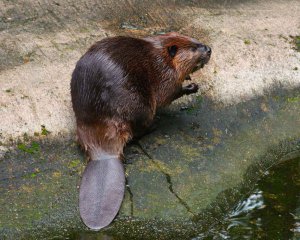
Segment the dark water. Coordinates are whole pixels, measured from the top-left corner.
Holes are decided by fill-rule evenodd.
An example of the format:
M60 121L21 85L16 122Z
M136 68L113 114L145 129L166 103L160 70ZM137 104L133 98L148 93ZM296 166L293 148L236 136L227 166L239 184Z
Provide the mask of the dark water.
M282 240L291 239L293 240L300 239L300 157L280 164L270 169L265 175L255 186L252 192L239 202L228 215L228 217L223 220L221 225L215 226L205 232L197 234L199 235L192 240L225 239L253 239ZM78 233L73 235L68 239L93 240L107 240L126 239L119 236L117 237L100 234L88 233Z
M255 188L246 198L239 202L229 215L227 219L225 219L224 224L217 229L211 229L209 233L202 234L197 239L275 239L300 239L300 157L283 163L271 168L261 180L256 184Z

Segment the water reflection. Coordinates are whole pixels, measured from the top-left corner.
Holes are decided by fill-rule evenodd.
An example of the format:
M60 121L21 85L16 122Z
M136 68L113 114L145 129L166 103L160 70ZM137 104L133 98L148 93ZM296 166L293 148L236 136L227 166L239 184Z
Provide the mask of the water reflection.
M242 228L245 230L251 231L251 227L249 226L248 219L249 214L259 209L263 209L266 205L264 204L263 193L263 192L257 189L246 200L240 202L236 207L229 215L229 220L230 224L228 226L226 230L229 231L234 228L237 227ZM261 222L261 218L259 218L255 221L255 225L258 227L262 225Z
M248 197L238 203L234 209L229 213L222 226L218 226L210 229L208 233L199 235L196 239L300 239L300 158L281 164L271 169L268 174L264 177L256 184L255 189Z

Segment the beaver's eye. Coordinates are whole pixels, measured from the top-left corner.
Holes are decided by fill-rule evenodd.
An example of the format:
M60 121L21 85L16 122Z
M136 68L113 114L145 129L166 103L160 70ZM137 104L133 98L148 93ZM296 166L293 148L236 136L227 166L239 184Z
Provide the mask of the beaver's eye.
M191 46L191 49L194 53L197 49L197 46L193 46L192 48Z
M178 48L176 45L171 45L173 46L168 47L168 51L170 56L173 57L176 55Z

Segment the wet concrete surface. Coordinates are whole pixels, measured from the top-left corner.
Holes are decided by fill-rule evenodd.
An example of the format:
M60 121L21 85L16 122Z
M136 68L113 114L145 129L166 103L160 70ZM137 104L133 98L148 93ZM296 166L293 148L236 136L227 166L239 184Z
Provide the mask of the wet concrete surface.
M161 239L172 239L172 236L188 239L212 224L217 224L243 195L250 190L267 169L279 162L300 154L300 122L299 115L300 88L290 92L277 89L263 97L247 102L227 107L215 104L206 98L195 98L190 104L177 104L159 114L159 126L156 131L144 137L137 143L130 144L125 150L126 162L127 189L120 213L114 223L104 231L122 239L152 239L157 236ZM51 133L39 139L26 139L5 155L0 162L1 175L0 186L1 197L0 234L2 239L12 239L18 236L25 239L45 237L50 239L71 236L73 231L78 232L87 229L80 221L77 204L80 175L86 160L74 140L66 138L51 139Z

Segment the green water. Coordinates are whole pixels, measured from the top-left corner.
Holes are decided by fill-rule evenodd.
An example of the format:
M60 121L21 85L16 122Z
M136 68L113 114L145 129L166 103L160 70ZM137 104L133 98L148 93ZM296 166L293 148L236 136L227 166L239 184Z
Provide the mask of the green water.
M228 213L226 218L221 221L221 224L216 225L203 232L195 233L196 237L187 239L199 240L204 239L251 239L282 240L291 239L293 240L300 239L300 158L296 158L282 163L270 169L265 174L263 178L259 180L251 192L248 194ZM93 240L107 240L128 239L118 235L118 237L111 235L98 234L89 232L83 233L74 233L68 239Z
M210 229L210 232L194 239L264 239L277 240L294 239L300 239L300 157L280 164L270 169L266 174L256 185L253 191L244 199L238 203L225 220L223 225L218 228Z

